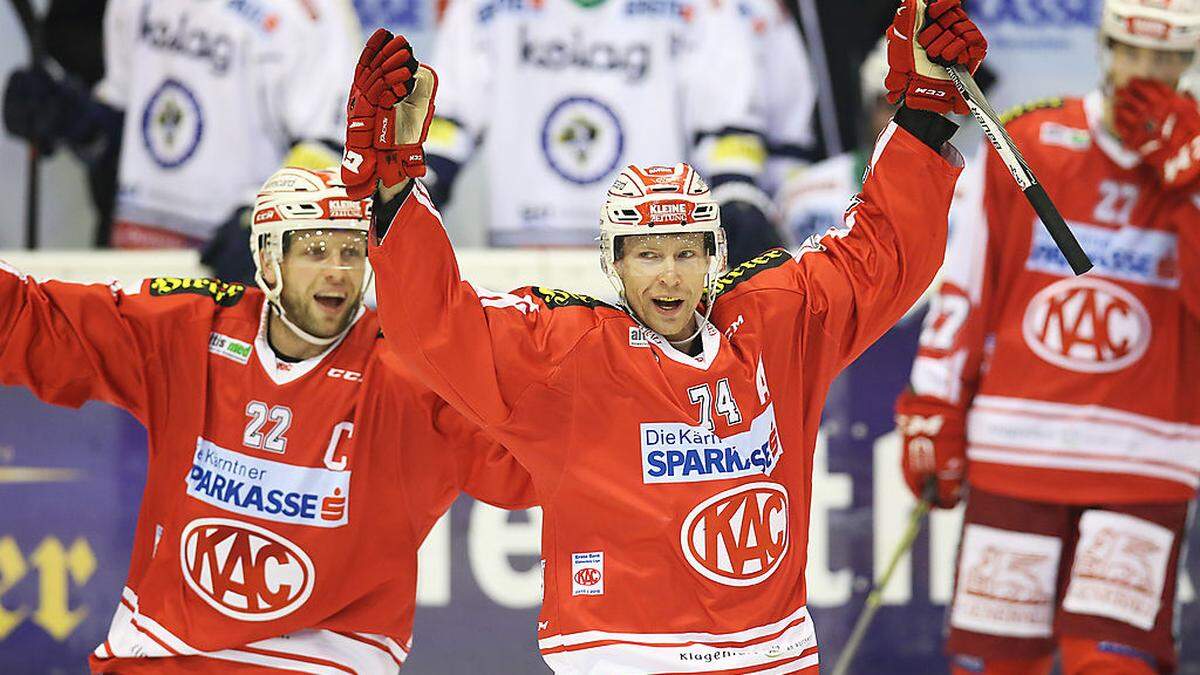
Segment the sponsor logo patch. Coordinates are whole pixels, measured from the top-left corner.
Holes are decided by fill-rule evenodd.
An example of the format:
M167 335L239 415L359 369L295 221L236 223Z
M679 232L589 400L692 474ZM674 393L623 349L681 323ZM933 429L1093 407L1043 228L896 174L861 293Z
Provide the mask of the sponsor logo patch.
M600 552L572 553L572 596L585 595L603 595L604 591L604 553Z
M724 439L706 428L680 423L644 423L640 425L643 477L644 484L699 482L771 474L783 452L778 435L772 403L752 421L749 429Z
M1179 288L1177 248L1177 236L1173 233L1126 226L1116 230L1089 224L1072 221L1068 224L1096 266L1087 274L1090 279L1098 276L1164 288ZM1026 263L1026 269L1067 277L1075 275L1048 233L1038 220L1033 223L1034 232L1029 256Z
M647 336L646 329L640 326L629 326L629 345L633 347L649 347L649 340Z
M243 365L247 364L253 351L252 344L215 332L210 333L209 349L210 353L227 358Z
M194 154L201 140L205 124L202 109L195 95L181 82L168 77L150 97L142 112L141 123L143 145L156 164L163 169L173 169L187 162Z
M550 168L563 179L578 185L590 185L609 179L618 166L623 155L625 138L622 123L612 108L596 98L585 96L571 96L560 101L551 108L542 126L540 137L543 154Z
M685 557L693 568L703 576L720 584L743 587L761 583L775 572L787 551L790 539L790 527L787 492L781 484L768 482L747 483L719 493L699 503L688 515L681 526L681 546Z
M180 294L192 294L210 297L216 304L227 307L235 306L244 295L245 285L238 283L227 283L219 280L208 278L191 278L159 277L150 280L148 289L151 297L159 297Z
M258 526L226 518L201 518L193 521L186 526L180 537L180 560L184 577L189 587L207 603L222 614L243 621L269 621L291 614L305 603L311 594L315 581L315 567L304 550L284 537Z
M1054 283L1037 293L1029 302L1022 323L1022 334L1029 348L1042 359L1056 366L1076 372L1097 373L1113 372L1129 366L1141 358L1149 346L1152 330L1149 314L1135 295L1120 286L1103 280L1086 277L1072 277Z
M985 634L1018 637L1045 637L1051 635L1056 581L1062 542L1056 537L1008 531L968 523L963 535L957 585L950 620L951 625L961 629Z
M1089 509L1082 515L1079 523L1080 535L1063 609L1074 613L1101 616L1121 621L1146 631L1153 628L1160 606L1174 535L1170 530L1157 524L1124 514Z
M1091 137L1088 130L1071 127L1052 122L1044 122L1039 129L1040 140L1043 144L1062 147L1073 150L1087 150L1091 145Z
M202 438L197 440L193 465L185 479L187 495L229 512L277 522L325 528L339 527L348 523L348 503L351 472L293 465L254 457L222 448Z

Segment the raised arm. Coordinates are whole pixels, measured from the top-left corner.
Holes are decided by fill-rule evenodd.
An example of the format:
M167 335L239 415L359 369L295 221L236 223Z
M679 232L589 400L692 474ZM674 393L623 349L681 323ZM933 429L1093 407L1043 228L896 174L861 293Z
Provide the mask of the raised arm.
M104 401L126 409L145 422L148 395L144 368L148 346L129 317L130 296L113 287L101 285L84 285L52 281L41 283L0 262L0 384L23 386L48 403L77 407L90 400Z
M377 299L385 337L405 368L479 426L501 426L528 391L545 387L578 339L592 326L591 312L577 311L551 317L535 288L511 294L480 291L463 281L439 215L424 186L411 180L425 174L423 145L427 136L437 88L436 75L426 66L418 64L406 40L381 29L371 36L360 58L348 104L346 154L341 171L349 194L356 199L375 193L375 229L370 257L377 280Z
M371 247L370 258L375 274L379 313L388 345L400 358L401 367L410 372L480 426L502 425L522 398L533 389L546 386L575 343L590 326L591 311L575 311L569 316L553 316L539 289L525 289L509 293L495 293L476 288L462 280L450 242L422 184L411 182L398 194L389 189L376 207L376 244Z

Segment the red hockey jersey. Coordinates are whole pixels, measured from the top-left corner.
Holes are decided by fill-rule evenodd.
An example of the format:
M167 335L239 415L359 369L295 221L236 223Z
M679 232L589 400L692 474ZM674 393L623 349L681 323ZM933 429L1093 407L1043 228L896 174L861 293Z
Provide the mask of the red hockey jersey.
M1101 125L1102 97L1097 91L1084 99L1053 100L1030 106L1007 126L1096 267L1076 278L995 154L989 151L976 180L978 199L953 235L941 289L926 318L909 391L897 402L898 413L921 402L965 423L969 484L999 494L1054 503L1122 503L1187 501L1200 483L1200 279L1200 198L1188 191L1165 192L1149 169Z
M813 450L826 390L836 374L896 321L926 288L942 260L948 208L959 169L895 124L882 135L863 194L846 214L846 227L811 239L796 258L783 249L770 250L725 275L698 356L688 356L634 321L625 311L591 298L541 287L496 294L463 282L437 212L419 184L400 205L382 243L371 250L385 335L408 368L512 451L530 472L543 509L544 600L538 628L539 645L547 663L560 673L779 672L815 671L817 651L804 582Z
M153 665L157 673L176 665L230 673L253 666L312 672L396 672L409 650L415 597L416 553L421 540L463 486L481 498L506 508L532 504L529 476L494 443L440 399L387 365L376 314L363 310L346 336L319 356L295 364L279 360L265 340L265 301L259 291L208 279L153 279L132 295L107 286L34 281L0 265L0 383L26 386L46 402L76 407L89 400L102 400L130 411L149 431L149 464L128 579L106 640L93 653L92 668L111 673Z

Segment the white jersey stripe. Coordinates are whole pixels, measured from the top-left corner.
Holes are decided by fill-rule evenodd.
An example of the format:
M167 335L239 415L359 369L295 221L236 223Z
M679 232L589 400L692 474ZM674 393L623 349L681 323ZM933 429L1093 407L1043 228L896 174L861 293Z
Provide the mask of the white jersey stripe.
M540 642L557 642L559 646L551 648L542 647L544 660L555 672L616 674L653 672L704 673L738 671L773 665L781 660L798 656L815 659L817 655L804 653L816 649L816 638L806 610L802 609L787 620L765 626L723 635L700 633L662 634L608 633L593 631L549 638ZM561 643L570 640L569 646Z
M1200 487L1200 479L1194 474L1169 469L1135 460L1099 460L1088 457L1073 457L1058 453L1051 453L1030 449L999 449L970 445L967 449L968 458L973 461L1022 466L1080 471L1085 472L1137 475L1174 481L1193 488Z
M220 660L255 664L308 673L334 673L343 675L347 672L381 674L398 672L407 655L407 649L388 636L366 633L342 634L327 630L305 630L278 637L257 641L241 647L210 652L201 651L183 641L154 620L139 611L137 594L125 587L105 643L98 646L94 653L99 658L137 658L150 657L167 658L178 655L200 656ZM411 646L411 638L405 642Z
M773 623L736 632L723 634L694 632L684 633L613 633L601 631L588 631L550 636L539 640L539 649L546 650L557 647L604 641L616 641L642 643L669 643L674 644L748 642L765 637L783 630L790 624L798 620L811 621L806 607L802 607L787 617Z
M967 421L968 446L1041 452L1048 455L1090 457L1103 461L1124 462L1143 465L1137 473L1153 471L1174 473L1194 479L1200 476L1200 438L1193 438L1188 426L1159 422L1156 428L1111 416L1115 411L1087 406L1075 406L1075 415L1066 417L1052 407L1042 410L1027 410L998 407L987 401L973 405Z
M1200 426L1170 421L1097 405L1084 405L1008 397L984 395L974 397L973 406L1008 412L1024 412L1041 416L1050 416L1087 422L1099 421L1117 423L1124 423L1142 428L1149 433L1171 438L1186 438L1200 443Z

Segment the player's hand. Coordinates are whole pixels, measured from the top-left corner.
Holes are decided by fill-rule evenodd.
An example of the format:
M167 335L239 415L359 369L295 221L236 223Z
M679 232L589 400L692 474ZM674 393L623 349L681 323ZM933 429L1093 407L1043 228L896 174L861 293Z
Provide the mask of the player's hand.
M936 480L936 507L953 508L960 499L965 467L965 436L961 417L950 413L945 406L937 405L912 396L905 396L898 405L896 420L902 439L902 469L906 483L916 499L923 498L926 484L931 477Z
M885 80L889 101L894 104L903 100L906 107L942 113L969 114L969 109L942 66L964 65L973 73L986 55L987 41L962 8L960 0L934 0L926 6L925 0L903 0L887 33L887 50L889 70Z
M384 29L378 29L369 39L360 56L347 105L347 128L342 177L351 198L360 199L371 195L380 181L385 188L425 174L425 157L422 149L433 114L433 102L437 86L437 77L432 69L418 63L408 42L403 36L394 36Z
M1158 81L1136 79L1116 91L1114 98L1114 125L1118 134L1126 145L1137 151L1145 163L1152 167L1164 185L1173 188L1189 185L1200 179L1200 108L1194 99Z

